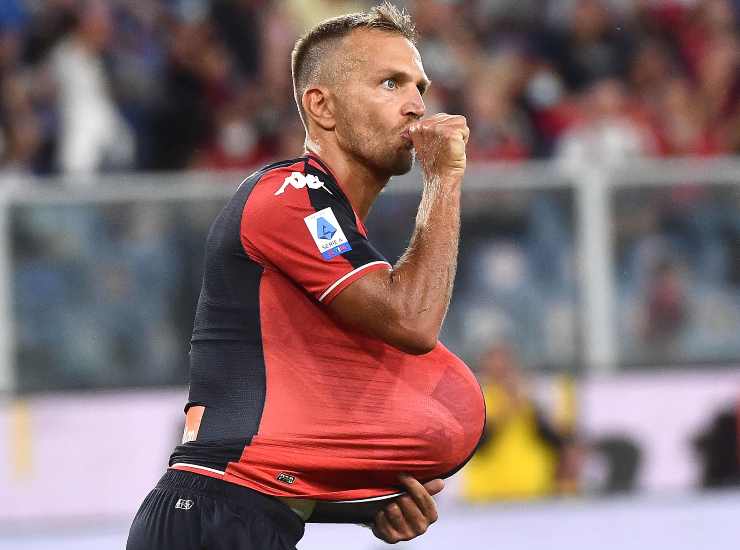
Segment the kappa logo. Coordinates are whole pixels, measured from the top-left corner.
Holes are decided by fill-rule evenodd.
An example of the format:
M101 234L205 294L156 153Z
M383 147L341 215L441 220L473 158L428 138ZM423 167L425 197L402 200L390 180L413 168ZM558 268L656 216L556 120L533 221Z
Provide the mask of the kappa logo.
M286 177L282 185L274 194L276 196L283 194L288 186L291 186L297 189L301 189L307 186L311 189L317 189L322 188L329 193L333 195L333 194L317 176L311 174L305 175L299 172L293 172L288 176Z
M179 498L181 499L178 499L175 505L175 509L189 510L193 507L194 503L194 501L193 500L185 499Z

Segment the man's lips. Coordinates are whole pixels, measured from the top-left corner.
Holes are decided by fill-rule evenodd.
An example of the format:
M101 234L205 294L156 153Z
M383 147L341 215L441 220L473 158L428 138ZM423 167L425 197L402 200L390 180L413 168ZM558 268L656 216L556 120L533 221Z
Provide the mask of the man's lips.
M401 137L405 140L411 142L410 132L408 128L401 133Z

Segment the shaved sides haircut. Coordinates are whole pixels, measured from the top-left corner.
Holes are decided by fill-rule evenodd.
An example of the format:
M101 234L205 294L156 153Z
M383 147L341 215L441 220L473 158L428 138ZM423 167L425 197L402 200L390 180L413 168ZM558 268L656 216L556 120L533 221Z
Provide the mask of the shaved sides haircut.
M296 41L292 54L291 65L295 100L303 123L308 129L308 122L302 104L302 97L307 88L326 79L328 68L335 79L338 75L335 68L325 66L333 62L333 55L341 40L355 29L372 29L402 35L415 45L417 37L415 27L409 14L386 1L382 4L371 8L366 12L353 13L325 20L310 30Z

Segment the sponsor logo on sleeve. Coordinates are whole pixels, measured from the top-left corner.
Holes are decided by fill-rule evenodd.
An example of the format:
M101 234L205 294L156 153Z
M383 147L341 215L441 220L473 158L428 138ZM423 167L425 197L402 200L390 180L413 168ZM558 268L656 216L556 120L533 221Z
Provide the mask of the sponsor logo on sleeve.
M293 172L288 176L286 177L282 185L274 194L276 196L283 194L289 186L291 186L297 189L301 189L307 186L311 189L317 189L322 188L330 194L333 194L317 176L311 174L305 175L299 172Z
M329 207L314 213L304 218L304 221L323 259L327 261L337 256L353 250L337 219L331 208Z

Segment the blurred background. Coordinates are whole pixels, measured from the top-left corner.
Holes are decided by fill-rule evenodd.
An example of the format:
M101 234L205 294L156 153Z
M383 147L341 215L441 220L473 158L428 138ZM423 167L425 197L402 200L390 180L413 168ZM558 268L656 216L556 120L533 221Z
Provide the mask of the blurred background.
M736 548L740 535L740 49L740 0L443 0L400 3L413 14L422 37L418 45L432 83L426 111L465 113L472 128L457 281L442 340L478 374L488 403L488 429L477 454L440 497L441 521L408 548L608 548ZM165 469L169 453L181 435L193 313L200 286L204 239L211 221L240 182L260 164L301 154L304 134L292 99L289 56L296 37L322 19L367 7L365 2L302 0L0 0L0 503L0 548L123 549L129 523L144 496ZM419 197L419 175L415 173L393 180L368 219L370 235L392 262L406 247ZM299 549L382 548L366 530L351 526L310 526Z

